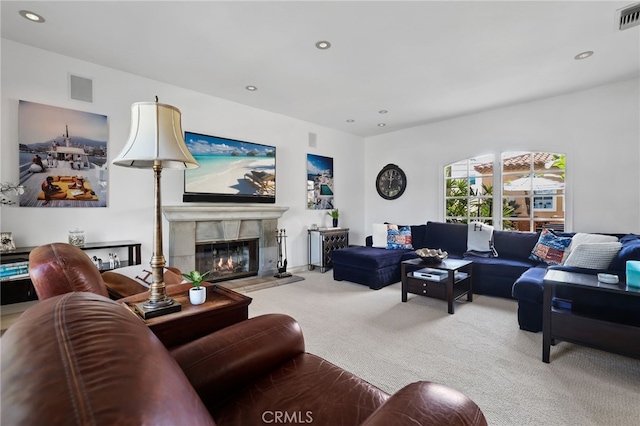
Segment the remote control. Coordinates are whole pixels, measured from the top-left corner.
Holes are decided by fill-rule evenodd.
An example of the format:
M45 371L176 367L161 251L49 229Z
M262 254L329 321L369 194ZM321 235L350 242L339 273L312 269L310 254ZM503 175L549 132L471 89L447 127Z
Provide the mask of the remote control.
M619 278L617 275L611 274L602 273L598 273L597 275L598 277L598 281L605 283L615 284L619 282Z

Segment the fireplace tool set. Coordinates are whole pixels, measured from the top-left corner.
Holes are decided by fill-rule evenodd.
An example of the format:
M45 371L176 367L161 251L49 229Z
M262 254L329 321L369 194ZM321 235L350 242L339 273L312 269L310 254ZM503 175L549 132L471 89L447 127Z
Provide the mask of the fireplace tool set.
M278 249L278 261L277 265L278 269L278 273L274 276L278 278L283 278L292 276L292 274L286 271L287 267L287 259L286 238L287 238L285 229L276 229L276 238Z

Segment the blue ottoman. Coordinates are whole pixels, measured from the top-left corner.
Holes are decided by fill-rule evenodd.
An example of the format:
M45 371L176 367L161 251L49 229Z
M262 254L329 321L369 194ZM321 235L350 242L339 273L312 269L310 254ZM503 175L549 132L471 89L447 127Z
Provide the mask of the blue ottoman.
M338 281L344 280L369 286L372 289L376 290L397 282L401 281L401 261L418 257L413 250L404 249L392 250L380 248L358 246L332 251L333 278Z

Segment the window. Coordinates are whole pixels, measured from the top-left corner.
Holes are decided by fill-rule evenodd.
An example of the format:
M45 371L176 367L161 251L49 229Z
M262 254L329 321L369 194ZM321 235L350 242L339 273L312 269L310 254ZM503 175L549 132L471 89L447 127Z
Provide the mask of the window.
M499 164L495 164L495 155L489 154L463 160L445 166L445 221L464 223L477 220L496 226L501 223L501 228L508 230L535 231L547 226L563 231L565 216L565 154L542 152L514 152L502 152ZM501 209L494 210L493 205L502 205ZM493 181L503 183L496 188Z
M453 222L466 223L477 220L489 224L493 224L493 174L492 174L494 155L490 154L456 162L445 167L445 222ZM489 169L485 166L490 163Z
M542 152L504 152L501 156L502 167L503 197L503 203L510 206L511 210L503 212L503 229L510 229L524 231L536 231L545 227L551 227L558 230L563 230L565 217L564 205L565 193L565 154Z

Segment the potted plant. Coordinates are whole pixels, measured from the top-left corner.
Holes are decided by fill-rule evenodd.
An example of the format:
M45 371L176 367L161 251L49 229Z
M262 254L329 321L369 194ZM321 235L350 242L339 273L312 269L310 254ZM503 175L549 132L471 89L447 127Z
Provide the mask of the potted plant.
M193 305L197 305L202 304L206 301L206 288L200 285L204 278L212 271L207 271L206 273L202 274L198 271L193 270L188 274L183 274L181 275L191 281L192 286L189 290L189 295L190 301Z
M338 227L339 210L337 209L335 209L328 212L326 213L333 218L333 227Z

